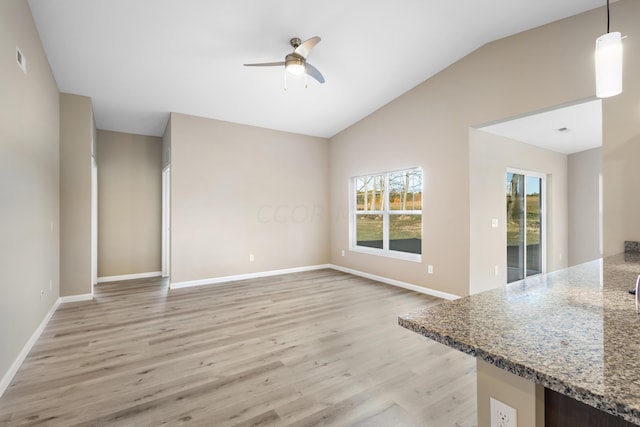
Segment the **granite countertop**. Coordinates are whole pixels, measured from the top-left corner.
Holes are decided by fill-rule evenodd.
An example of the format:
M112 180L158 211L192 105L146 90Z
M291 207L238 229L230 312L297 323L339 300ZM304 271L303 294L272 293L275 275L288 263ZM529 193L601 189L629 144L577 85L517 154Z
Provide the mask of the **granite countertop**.
M640 424L640 316L634 297L627 291L634 287L640 271L640 254L621 254L555 272L523 280L500 288L441 304L423 311L400 316L399 325L558 392L636 424Z

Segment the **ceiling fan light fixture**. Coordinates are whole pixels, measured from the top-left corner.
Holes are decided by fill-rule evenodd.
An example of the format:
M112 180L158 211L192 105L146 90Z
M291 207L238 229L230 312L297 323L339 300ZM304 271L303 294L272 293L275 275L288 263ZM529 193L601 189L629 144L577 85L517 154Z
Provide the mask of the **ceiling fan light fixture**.
M305 73L306 69L305 62L303 58L297 56L297 55L290 54L286 56L285 62L285 66L288 73L295 76L299 76Z

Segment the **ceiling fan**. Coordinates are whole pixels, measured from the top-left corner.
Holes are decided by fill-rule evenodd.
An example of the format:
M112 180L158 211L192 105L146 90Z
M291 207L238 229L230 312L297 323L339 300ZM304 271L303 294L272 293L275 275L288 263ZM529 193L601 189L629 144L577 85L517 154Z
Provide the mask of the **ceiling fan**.
M318 69L305 60L314 46L321 41L321 37L315 36L303 42L302 43L300 38L292 38L290 41L291 46L294 48L293 52L285 56L285 60L280 62L260 63L244 64L244 66L262 67L277 66L284 66L286 71L294 76L298 76L304 74L311 76L320 83L324 83L325 79Z

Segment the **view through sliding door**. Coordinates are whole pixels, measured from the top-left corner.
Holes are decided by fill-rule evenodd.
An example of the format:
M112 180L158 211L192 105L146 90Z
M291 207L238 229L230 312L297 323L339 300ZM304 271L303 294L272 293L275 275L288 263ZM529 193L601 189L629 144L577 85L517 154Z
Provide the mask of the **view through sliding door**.
M506 178L507 269L507 282L510 283L534 275L542 273L544 269L545 250L544 239L544 196L544 176L535 173L516 171L507 171Z

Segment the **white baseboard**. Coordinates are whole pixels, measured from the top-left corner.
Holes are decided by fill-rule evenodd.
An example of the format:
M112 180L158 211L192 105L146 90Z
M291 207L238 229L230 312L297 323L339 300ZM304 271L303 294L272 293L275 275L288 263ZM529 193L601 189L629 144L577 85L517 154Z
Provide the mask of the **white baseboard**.
M171 283L170 285L170 289L176 289L189 287L223 283L233 281L267 277L271 276L294 273L308 271L330 268L333 268L328 263L323 265L307 266L303 267L269 271L245 274L226 276L221 277L197 280Z
M39 326L34 332L18 355L9 369L2 378L0 382L0 398L8 387L30 351L46 327L51 318L60 304L60 299L58 299L52 306L43 319Z
M132 274L112 276L98 277L97 279L97 283L101 283L117 281L127 280L148 278L157 277L162 277L162 271L154 271L156 272L151 272Z
M76 295L66 296L60 297L58 301L60 303L68 303L75 302L92 300L93 298L93 294L79 294L81 295Z
M454 300L460 298L459 296L408 283L371 274L331 264L318 265L302 267L245 274L227 276L189 281L178 282L170 283L170 289L177 289L189 287L224 283L234 281L258 278L322 269L329 268L362 277L421 293L449 300Z
M38 327L34 332L12 364L8 371L5 374L0 382L0 397L1 397L11 382L18 370L48 324L52 316L60 305L66 303L91 300L93 299L93 294L83 294L81 295L75 295L59 297L47 313Z
M424 287L419 286L408 283L371 274L332 264L329 267L336 270L362 277L374 280L391 285L414 291L420 293L437 297L449 300L459 299L460 297L456 295L443 292Z

